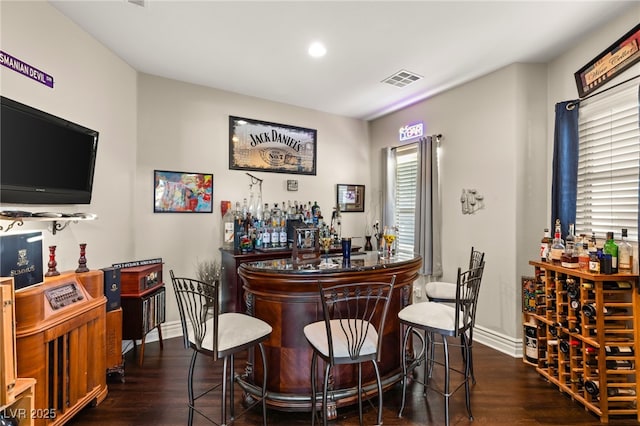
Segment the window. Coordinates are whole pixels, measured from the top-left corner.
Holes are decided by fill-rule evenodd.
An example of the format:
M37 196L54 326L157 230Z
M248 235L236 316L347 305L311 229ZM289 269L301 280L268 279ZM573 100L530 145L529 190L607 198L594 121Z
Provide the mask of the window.
M398 252L410 255L414 253L415 220L417 184L418 148L417 143L413 143L396 148L395 195L395 213L394 222L398 229Z
M576 216L576 234L584 233L590 236L593 231L598 238L603 238L607 231L615 231L616 240L620 238L621 228L627 228L630 241L638 241L638 198L640 147L640 138L638 108L638 85L624 85L613 93L583 101L580 106L579 119L579 150Z

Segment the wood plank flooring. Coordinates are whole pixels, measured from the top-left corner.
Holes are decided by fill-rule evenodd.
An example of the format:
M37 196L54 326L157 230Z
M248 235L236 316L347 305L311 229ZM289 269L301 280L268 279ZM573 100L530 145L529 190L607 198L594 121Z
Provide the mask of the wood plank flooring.
M532 367L525 366L521 359L516 359L475 342L474 357L477 383L472 388L471 402L474 421L470 421L466 414L463 388L451 398L451 425L600 425L598 418L541 378ZM164 341L164 350L160 350L158 342L146 344L143 367L138 367L133 350L126 353L125 384L117 379L108 381L109 395L99 406L85 408L67 424L74 426L93 425L184 425L188 418L186 380L191 351L183 347L181 337ZM418 383L409 386L408 403L402 419L397 416L401 400L401 385L397 385L384 394L383 421L385 425L444 425L443 398L431 391L425 399ZM291 413L268 410L268 424L273 425L285 424L293 426L310 424L310 413ZM201 356L197 366L200 384L212 383L221 371L221 362L214 364ZM338 410L338 418L330 425L345 426L358 425L357 407ZM256 408L237 420L235 424L241 426L261 424L261 410ZM375 425L376 409L364 402L365 425ZM206 409L216 416L219 411L219 396L215 394L208 398ZM638 425L634 417L618 417L610 420L610 425ZM196 415L194 425L209 424ZM240 389L236 387L236 405L240 400ZM243 358L237 357L236 367L242 365ZM459 362L459 354L453 352L454 362Z

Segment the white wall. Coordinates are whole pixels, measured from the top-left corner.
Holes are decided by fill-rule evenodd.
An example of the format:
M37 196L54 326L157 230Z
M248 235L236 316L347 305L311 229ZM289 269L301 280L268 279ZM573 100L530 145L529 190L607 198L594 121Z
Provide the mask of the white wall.
M397 144L397 131L402 125L417 121L424 121L427 134L442 134L441 152L442 226L444 280L455 281L456 268L467 263L471 245L486 253L486 264L481 292L477 324L502 341L504 351L513 352L519 331L519 275L525 272L526 265L519 265L519 251L527 248L523 241L533 240L541 229L544 203L527 203L534 196L541 198L544 193L543 165L545 145L545 104L544 87L546 78L544 66L515 64L370 123L372 157L378 157L381 147ZM462 215L460 197L463 188L474 188L484 196L485 208L472 215ZM521 255L529 258L536 253L533 247ZM374 172L373 183L380 181ZM528 221L532 227L521 226Z
M197 259L218 258L222 239L220 200L242 201L248 194L250 179L243 171L228 169L229 115L316 129L317 133L317 176L259 172L249 172L263 181L263 200L271 205L290 200L299 202L318 201L326 220L330 220L331 212L336 200L336 183L364 184L366 193L370 188L370 155L366 122L323 113L149 75L141 74L138 79L139 121L138 148L134 206L135 212L135 253L138 258L161 257L165 260L165 272L174 269L177 274L193 275ZM153 169L214 173L214 214L154 214L152 206ZM342 236L363 237L365 213L343 213ZM287 192L286 179L298 179L298 192ZM168 320L178 318L170 295ZM362 246L364 240L354 240Z
M119 58L88 35L46 2L4 2L0 3L1 24L0 29L0 49L54 77L54 89L50 88L5 67L0 67L0 93L7 97L99 131L98 151L94 182L94 194L90 205L60 206L3 205L2 208L38 211L88 212L98 214L98 221L74 223L55 235L46 230L47 224L36 222L25 222L24 226L11 230L43 230L45 271L49 245L56 245L58 271L74 270L78 267L79 243L87 243L87 255L88 267L95 269L131 259L134 255L133 216L134 181L136 166L137 115L136 104L136 72ZM0 225L5 227L10 223L2 221Z

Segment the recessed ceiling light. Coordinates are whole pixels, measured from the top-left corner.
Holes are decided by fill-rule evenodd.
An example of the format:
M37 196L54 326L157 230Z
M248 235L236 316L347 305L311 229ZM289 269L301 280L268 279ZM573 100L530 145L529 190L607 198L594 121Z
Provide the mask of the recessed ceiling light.
M321 57L325 55L326 53L326 49L324 45L322 43L318 42L313 42L309 47L308 52L310 56L315 57Z

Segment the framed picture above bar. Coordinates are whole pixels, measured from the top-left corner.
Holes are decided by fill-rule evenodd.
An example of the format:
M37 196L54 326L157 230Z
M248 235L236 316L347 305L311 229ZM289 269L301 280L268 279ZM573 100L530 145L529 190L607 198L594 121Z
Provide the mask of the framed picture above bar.
M341 212L364 212L365 189L365 185L357 185L337 184L337 204L339 207Z
M640 60L640 23L632 29L574 74L579 96L584 97L633 65Z
M204 173L184 172L154 170L154 213L212 213L213 197L213 175Z
M312 175L316 175L317 130L245 118L229 116L229 169Z

